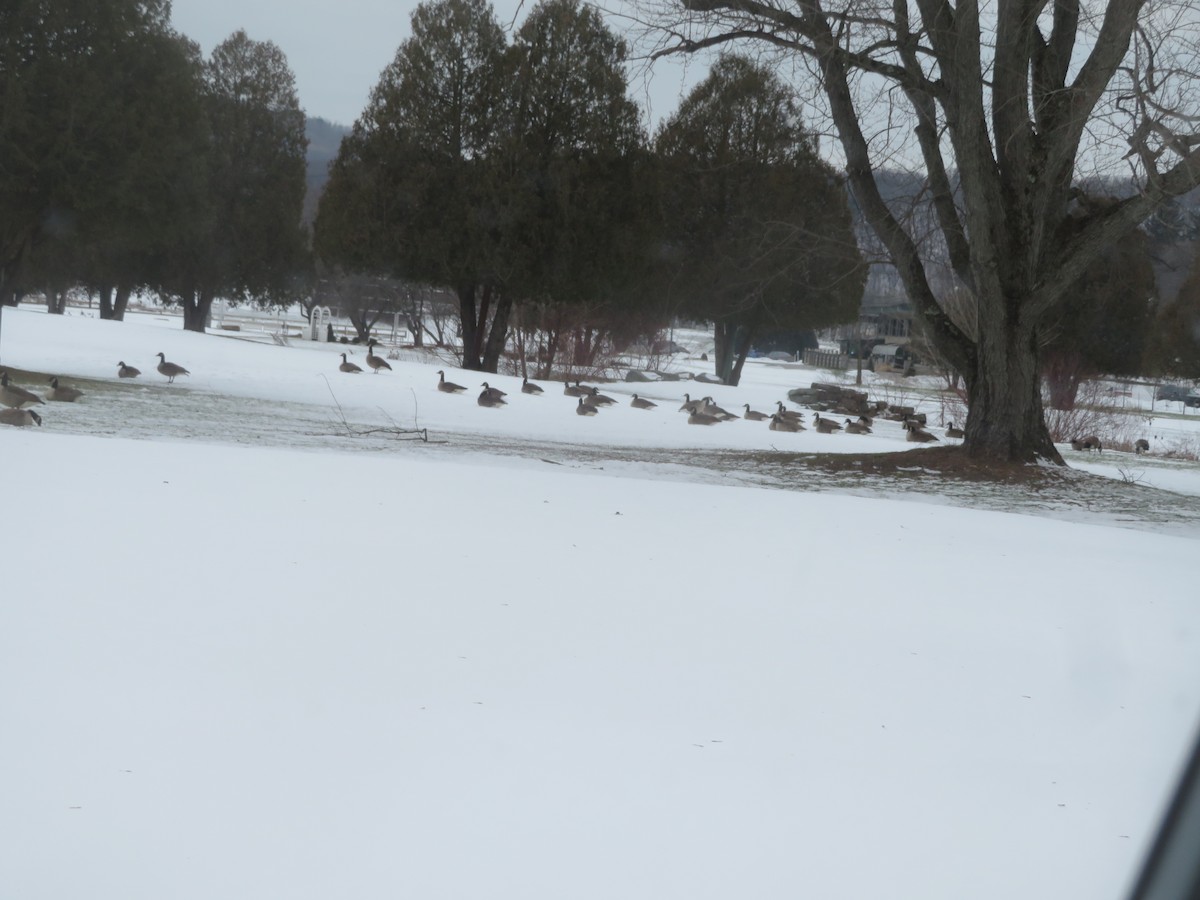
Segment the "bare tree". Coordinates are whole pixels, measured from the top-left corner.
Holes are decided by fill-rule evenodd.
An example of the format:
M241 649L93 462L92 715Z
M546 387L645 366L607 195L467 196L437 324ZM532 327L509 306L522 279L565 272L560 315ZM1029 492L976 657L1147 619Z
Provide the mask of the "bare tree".
M372 336L372 331L385 314L391 314L401 309L406 293L406 285L398 280L382 276L343 272L337 269L323 269L318 275L313 296L317 305L329 306L348 318L355 329L358 341L367 342Z
M429 337L438 348L447 345L447 332L449 321L457 315L456 303L457 299L451 291L409 282L403 285L399 306L399 310L411 335L414 346L420 348L425 346L425 337Z
M1169 199L1200 184L1200 20L1196 0L997 0L993 5L964 0L629 0L654 57L747 41L774 49L815 87L811 95L837 131L853 196L891 257L930 340L966 381L969 403L965 448L975 458L999 461L1060 460L1043 417L1038 361L1038 330L1090 264ZM918 242L882 197L875 175L907 158L919 161L953 273L974 298L978 334L968 334L942 304ZM1086 208L1074 202L1082 171L1124 169L1133 181L1133 191L1104 208Z

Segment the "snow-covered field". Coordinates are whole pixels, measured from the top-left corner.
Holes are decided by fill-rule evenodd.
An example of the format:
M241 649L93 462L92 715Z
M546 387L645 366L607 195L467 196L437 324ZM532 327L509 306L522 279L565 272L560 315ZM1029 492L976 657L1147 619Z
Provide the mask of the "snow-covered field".
M554 383L543 397L525 397L512 376L487 378L510 394L505 410L476 406L481 376L410 356L380 375L338 373L340 346L184 334L175 321L139 315L122 324L22 310L3 312L0 361L35 391L51 373L86 390L78 404L45 404L43 428L0 428L4 572L0 587L0 896L22 900L259 900L263 898L731 898L1122 898L1127 890L1200 716L1200 606L1195 563L1200 470L1193 464L1109 454L1082 462L1172 513L1171 523L1061 504L1054 517L1001 511L998 504L900 494L870 484L783 490L787 476L745 476L771 451L906 449L899 428L886 423L869 436L780 434L748 421L694 428L676 411L685 391L763 409L822 375L775 363L750 363L741 388L683 382L603 385L622 405L582 419ZM355 429L428 427L431 443L345 434L341 416ZM154 371L157 351L192 371L172 385ZM458 397L436 391L437 368L471 390ZM648 413L626 406L633 390L662 404ZM144 370L132 383L115 378L118 359ZM1188 438L1191 421L1174 416L1164 426Z

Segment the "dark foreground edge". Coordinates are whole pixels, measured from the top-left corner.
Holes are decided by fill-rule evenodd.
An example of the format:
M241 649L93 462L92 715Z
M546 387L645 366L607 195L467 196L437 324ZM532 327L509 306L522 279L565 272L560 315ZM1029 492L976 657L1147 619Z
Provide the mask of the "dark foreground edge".
M1198 732L1188 762L1131 894L1129 900L1200 900L1200 732Z

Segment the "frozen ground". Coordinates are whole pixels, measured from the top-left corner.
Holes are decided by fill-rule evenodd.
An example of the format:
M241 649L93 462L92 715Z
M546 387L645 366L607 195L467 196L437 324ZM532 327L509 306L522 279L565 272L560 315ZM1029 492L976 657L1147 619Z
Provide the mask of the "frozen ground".
M1199 477L1194 465L1110 454L1082 461L1111 478L1073 478L1052 498L1014 490L949 488L929 473L879 481L817 477L789 454L906 448L896 427L865 437L778 434L748 422L693 428L675 411L689 383L603 386L622 401L635 389L663 404L649 414L621 406L584 420L555 384L540 399L519 395L515 378L488 378L511 395L501 411L476 406L479 375L447 369L468 395L440 395L433 361L395 360L390 374L341 376L337 348L193 335L143 316L123 324L5 310L0 358L30 388L54 373L88 392L78 404L47 404L43 429L0 429L5 529L0 634L0 884L15 898L534 898L1116 898L1125 893L1200 712L1200 620L1194 566ZM702 387L723 405L765 408L816 373L764 362L749 366L743 388ZM354 429L428 427L431 443L347 434L331 395ZM170 386L153 371L159 349L193 373ZM144 369L133 383L115 379L118 358Z

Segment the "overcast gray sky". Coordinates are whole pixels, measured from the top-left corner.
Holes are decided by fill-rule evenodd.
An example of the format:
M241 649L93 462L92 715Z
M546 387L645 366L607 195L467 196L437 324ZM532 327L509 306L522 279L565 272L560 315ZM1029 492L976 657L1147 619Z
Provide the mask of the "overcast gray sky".
M215 46L240 28L253 40L274 42L285 53L296 80L300 102L307 114L350 126L361 113L382 70L391 62L400 43L410 34L409 22L416 0L172 0L174 28L198 43L206 58ZM704 67L696 60L685 66L673 63L657 63L651 80L640 77L630 87L631 96L645 108L649 105L654 122L674 111L685 88L703 77ZM519 0L492 0L501 24L510 24L519 7ZM525 15L534 3L528 0L520 14Z

